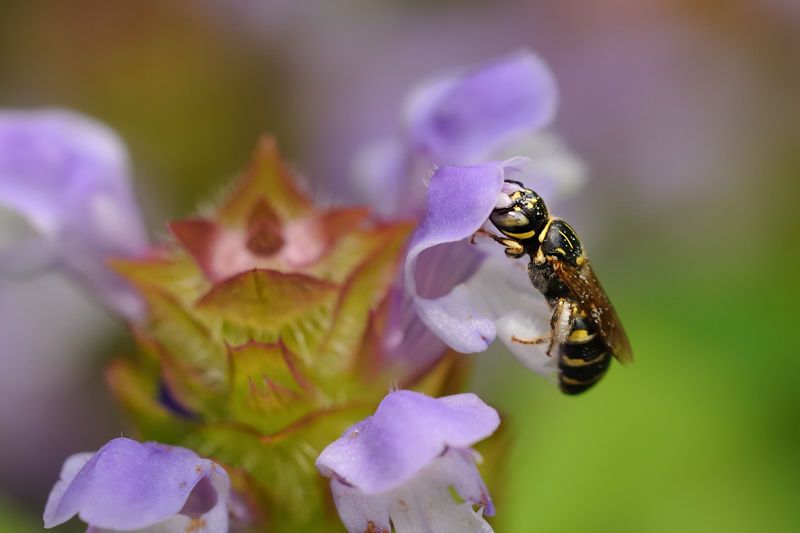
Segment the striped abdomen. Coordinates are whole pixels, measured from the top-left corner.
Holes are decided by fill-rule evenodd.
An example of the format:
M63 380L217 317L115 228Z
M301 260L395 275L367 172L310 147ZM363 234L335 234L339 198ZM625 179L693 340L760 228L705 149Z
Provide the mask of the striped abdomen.
M566 394L578 394L588 389L601 379L606 372L610 364L612 356L593 323L582 313L575 317L574 324L569 335L560 350L559 363L559 381L561 390Z

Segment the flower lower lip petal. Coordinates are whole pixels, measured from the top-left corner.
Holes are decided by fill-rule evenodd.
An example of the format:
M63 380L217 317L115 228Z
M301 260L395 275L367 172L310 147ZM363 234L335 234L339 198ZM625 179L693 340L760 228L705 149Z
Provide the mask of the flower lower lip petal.
M473 394L461 394L435 399L419 393L401 390L390 393L381 403L374 415L358 423L323 451L317 459L317 466L321 473L331 478L331 487L340 516L349 531L366 531L371 522L376 531L390 530L390 520L398 532L419 530L424 526L433 531L491 531L480 515L473 511L472 504L479 505L491 515L493 508L487 490L476 469L470 446L493 433L500 421L497 413ZM455 502L449 491L451 486L464 502Z
M178 526L192 520L204 520L215 524L216 529L207 530L219 532L227 531L226 503L230 484L227 474L218 466L187 449L152 443L140 443L126 438L116 438L95 453L76 454L66 460L60 478L50 493L44 515L45 527L49 528L64 523L76 514L89 525L98 528L121 530L141 529L168 521L172 525L168 530L182 531ZM187 509L190 516L177 515Z

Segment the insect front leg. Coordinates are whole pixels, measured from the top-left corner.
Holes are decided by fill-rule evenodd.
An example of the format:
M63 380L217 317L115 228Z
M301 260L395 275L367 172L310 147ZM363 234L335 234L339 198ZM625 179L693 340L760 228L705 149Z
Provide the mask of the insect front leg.
M512 239L502 237L494 234L481 228L473 234L470 240L471 244L475 244L475 240L478 235L486 236L505 246L505 253L508 257L517 258L522 257L525 252L523 245L517 241Z

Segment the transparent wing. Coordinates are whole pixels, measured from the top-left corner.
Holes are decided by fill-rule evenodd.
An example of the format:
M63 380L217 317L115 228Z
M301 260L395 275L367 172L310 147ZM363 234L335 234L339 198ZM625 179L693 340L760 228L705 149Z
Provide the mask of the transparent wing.
M622 324L608 297L594 273L588 260L581 267L575 267L554 257L548 257L548 261L551 265L555 273L575 295L582 306L596 325L601 335L617 360L624 364L632 363L633 359L632 349Z

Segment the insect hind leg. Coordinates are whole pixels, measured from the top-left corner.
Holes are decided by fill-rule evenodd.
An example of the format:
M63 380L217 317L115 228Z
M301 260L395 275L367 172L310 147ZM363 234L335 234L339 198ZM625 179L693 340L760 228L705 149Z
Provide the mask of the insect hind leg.
M524 339L514 336L511 337L511 341L515 343L527 345L534 345L548 343L546 354L551 357L554 348L563 344L569 335L575 322L575 306L567 300L563 298L557 301L550 322L550 332L546 334L529 339Z
M552 350L554 346L563 344L567 339L575 323L577 309L573 303L564 298L559 298L556 303L550 320L551 334L551 341L548 350L548 354Z
M551 341L552 334L548 333L549 334L539 336L529 339L524 339L520 338L515 335L511 335L511 341L515 343L527 345L532 345L541 344Z

